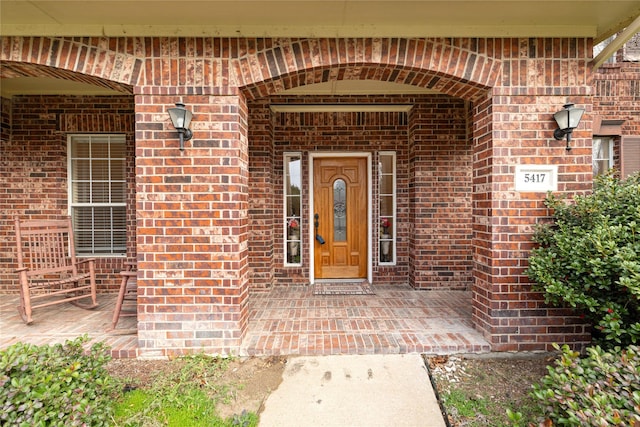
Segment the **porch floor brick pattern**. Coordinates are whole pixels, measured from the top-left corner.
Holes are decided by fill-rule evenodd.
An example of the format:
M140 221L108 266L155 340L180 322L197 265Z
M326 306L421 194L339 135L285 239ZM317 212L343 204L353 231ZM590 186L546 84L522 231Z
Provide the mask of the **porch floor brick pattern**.
M1 294L0 299L0 350L18 342L23 342L38 345L62 343L82 335L87 334L92 342L104 341L111 349L111 355L115 358L135 358L138 354L137 323L135 317L125 317L121 318L115 330L110 330L114 307L117 294L102 294L97 297L98 307L92 310L86 310L70 304L61 304L34 310L33 315L34 322L28 326L24 324L16 308L19 300L18 295Z
M418 353L441 354L490 352L490 346L483 336L473 328L471 318L471 292L459 291L415 291L408 286L396 285L374 286L375 295L314 295L313 286L276 287L267 292L251 294L249 306L249 326L241 348L241 356L264 355L318 355L351 354Z
M480 333L473 329L471 319L471 293L463 291L415 291L408 286L396 285L374 286L375 295L314 295L313 286L275 287L268 291L252 292L249 297L249 318L248 329L238 356L363 354L417 353L440 354L489 352L490 346ZM60 343L87 333L92 341L103 341L111 347L111 355L115 358L133 358L138 356L136 319L129 317L121 318L117 330L110 330L116 294L98 295L99 307L93 310L85 310L69 304L47 307L34 311L34 322L30 326L23 323L17 311L18 295L0 294L0 349L20 341L39 345Z

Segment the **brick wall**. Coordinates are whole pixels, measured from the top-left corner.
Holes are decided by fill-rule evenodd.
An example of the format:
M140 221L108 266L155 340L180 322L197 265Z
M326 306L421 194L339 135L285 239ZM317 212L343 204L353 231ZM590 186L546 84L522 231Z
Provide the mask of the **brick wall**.
M409 186L403 190L412 192L409 198L410 227L405 227L410 249L410 269L409 282L414 288L421 289L446 288L451 289L470 289L473 265L472 260L473 221L471 208L472 184L472 146L469 137L467 104L461 99L439 96L417 101L409 116L410 135L409 154Z
M624 120L620 135L615 135L614 154L615 167L619 170L621 166L620 153L620 137L635 137L640 138L640 62L618 62L603 64L594 75L594 81L593 114L603 120ZM627 159L627 164L640 165L640 160ZM618 53L622 55L622 50Z
M603 119L618 120L625 120L622 126L622 135L629 136L640 136L640 62L620 62L611 64L605 64L598 69L594 75L593 113Z
M126 96L105 97L55 96L14 96L10 102L3 101L3 123L8 116L11 123L11 137L1 141L0 174L3 185L0 190L0 286L0 292L16 292L18 288L18 276L12 271L17 267L13 219L16 215L22 218L41 219L56 219L68 215L67 135L71 133L126 133L129 159L127 164L128 192L127 224L128 228L128 258L135 258L135 199L134 151L133 132L133 98ZM117 292L119 281L117 273L123 269L123 258L97 258L97 283L99 292Z
M394 281L405 269L417 287L430 287L436 278L456 287L469 275L467 246L471 235L475 323L497 350L549 349L551 339L580 344L587 340L584 327L563 312L546 308L523 274L533 226L549 214L543 208L544 194L514 192L514 166L529 163L558 165L561 194L571 195L588 193L591 185L590 139L593 116L593 75L588 65L592 47L589 39L329 39L103 38L63 39L3 37L1 59L63 68L134 86L136 117L138 244L141 272L141 347L161 353L236 347L245 327L250 255L255 280L273 283L283 275L279 237L270 221L279 220L278 204L251 204L261 216L249 230L249 148L259 161L250 179L278 199L282 152L292 146L310 147L314 138L320 147L333 150L346 139L351 149L371 149L370 140L379 146L391 146L402 137L408 145L396 148L407 190L402 214L419 226L407 225L398 254L404 265L376 269L378 277ZM441 100L447 115L427 103L414 111L403 126L371 116L364 117L373 127L364 127L351 116L316 115L309 118L311 126L305 128L300 115L270 118L260 100L288 88L340 79L364 79L412 85L436 90L448 96ZM55 111L40 108L23 120L38 131L30 135L13 120L12 134L44 139L42 146L54 155L47 157L47 182L31 175L39 185L59 189L49 181L64 178L60 134L53 132L50 138L39 137L42 128L55 128ZM567 153L562 142L553 140L553 115L567 100L588 108L573 141L574 149ZM194 109L194 137L183 154L177 153L177 138L167 122L166 109L181 98ZM414 230L428 240L428 233L454 236L430 254L409 237ZM51 201L37 200L37 212L64 212L61 192ZM249 110L244 97L255 103L256 145L249 143ZM473 221L470 235L467 222L444 222L453 206ZM443 190L457 188L464 195L471 187L474 199L449 197ZM249 237L262 233L259 246L248 252ZM431 189L436 181L441 192L426 197L421 190ZM458 254L461 264L449 263L443 253ZM18 168L26 156L12 145ZM460 175L450 182L446 170L458 167ZM287 276L303 281L304 272L292 269ZM109 58L105 67L89 67L102 57ZM428 211L437 220L431 223L419 215ZM339 123L349 130L345 135L338 134ZM206 332L198 328L198 321L206 322ZM185 212L203 217L184 219ZM73 54L88 56L72 62ZM429 125L449 131L436 133Z
M274 121L266 101L249 103L249 106L249 226L249 277L251 289L267 289L273 285L276 266L276 252L274 239L282 229L277 227L276 210L278 205L275 194L275 177L283 173L274 169L275 157L273 139Z
M300 103L296 98L274 97L250 103L250 163L259 160L249 179L257 185L250 187L252 211L259 214L251 219L252 240L249 245L257 256L250 258L253 289L264 286L264 277L272 277L275 284L309 283L309 252L303 252L302 267L283 267L283 240L281 223L283 204L282 161L284 152L303 152L303 188L306 188L309 166L308 151L332 152L355 151L374 154L373 176L377 176L376 152L395 151L397 156L397 258L395 266L381 266L374 262L373 283L411 283L417 288L468 288L471 275L471 221L470 200L471 178L471 147L467 140L466 117L463 102L447 96L409 97L344 97L339 98L305 97L303 102L316 104L329 103L362 104L400 103L416 104L411 114L383 112L276 113L271 122L267 121L269 103L285 104ZM303 221L301 233L304 247L309 233L309 193L303 195ZM273 132L273 143L261 144L261 137ZM409 188L419 188L420 196L409 197ZM373 201L377 200L377 180L373 180ZM378 260L378 245L374 244L372 258ZM377 217L378 206L373 205L373 218ZM377 230L373 230L372 240L378 238ZM416 225L411 218L415 218L421 225ZM410 144L409 127L413 133Z
M184 151L180 151L178 138L166 112L176 100L176 95L136 95L136 139L137 209L138 221L137 238L138 260L138 336L141 355L146 357L165 356L201 351L212 353L225 353L238 348L247 323L248 277L248 188L247 111L242 96L185 95L180 97L193 113L193 139L186 142Z

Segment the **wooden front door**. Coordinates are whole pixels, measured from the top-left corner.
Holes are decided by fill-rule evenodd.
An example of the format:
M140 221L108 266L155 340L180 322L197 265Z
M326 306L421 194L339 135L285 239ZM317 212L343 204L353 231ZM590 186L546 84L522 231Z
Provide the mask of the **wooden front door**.
M315 279L337 279L366 278L367 266L367 209L368 191L366 158L348 158L315 158L313 165L314 176L313 186L314 224L317 223L314 257Z

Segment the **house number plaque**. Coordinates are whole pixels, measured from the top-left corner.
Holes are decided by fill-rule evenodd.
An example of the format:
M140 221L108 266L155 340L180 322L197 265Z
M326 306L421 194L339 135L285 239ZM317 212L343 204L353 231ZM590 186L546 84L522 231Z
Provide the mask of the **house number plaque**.
M538 192L557 191L557 165L517 165L515 175L515 190L522 192Z

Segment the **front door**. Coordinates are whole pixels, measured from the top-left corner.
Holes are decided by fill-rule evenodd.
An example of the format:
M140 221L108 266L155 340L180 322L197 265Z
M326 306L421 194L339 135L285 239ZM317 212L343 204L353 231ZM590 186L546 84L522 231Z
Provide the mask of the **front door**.
M314 270L316 279L347 279L366 278L367 266L367 187L367 158L345 157L347 158L315 158L313 162L313 185L314 226L317 225L314 253Z

